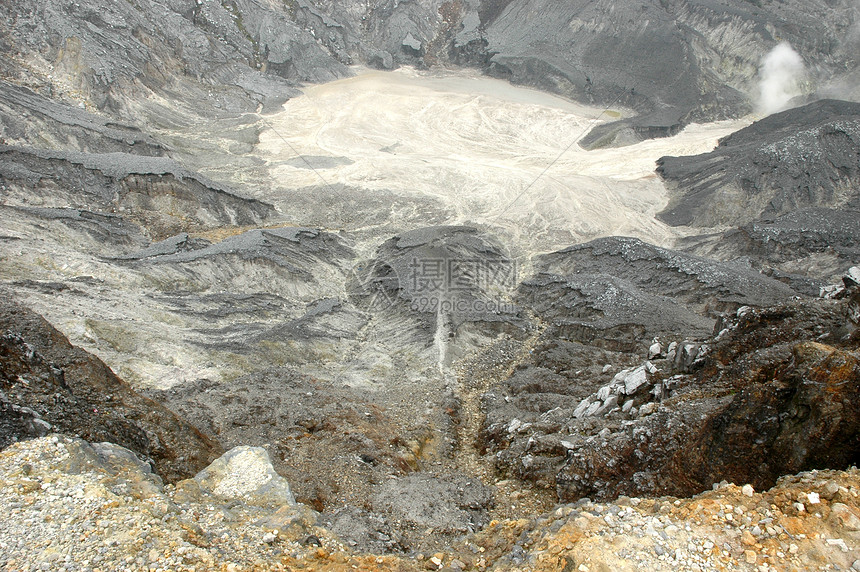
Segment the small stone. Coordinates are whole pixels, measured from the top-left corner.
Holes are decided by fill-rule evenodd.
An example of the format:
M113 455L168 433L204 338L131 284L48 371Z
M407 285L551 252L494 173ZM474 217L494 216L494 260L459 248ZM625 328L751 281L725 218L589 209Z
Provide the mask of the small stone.
M798 502L794 502L796 503L793 503L793 507L799 512L801 512L805 511L805 507L803 503Z
M745 484L742 488L742 493L744 496L751 497L754 495L754 488L749 484Z
M855 560L852 564L851 566L852 570L856 570L854 571L860 572L860 560Z
M277 538L277 535L271 532L268 532L264 534L262 539L264 543L269 544L271 544L275 542Z
M743 544L748 546L752 546L756 544L756 538L748 530L744 530L742 534L742 540L741 538Z
M795 554L799 551L799 547L796 544L792 543L789 546L789 553L791 554Z
M849 552L849 548L843 539L839 538L835 539L826 539L826 543L831 546L835 546L839 548L843 552Z
M653 413L658 409L658 405L654 402L650 402L642 405L639 409L639 417L643 417L649 415Z
M744 556L746 563L751 564L755 564L757 561L757 555L755 551L751 550L744 550Z
M303 542L304 545L309 546L309 545L316 546L321 546L322 544L319 538L315 535L309 535ZM423 555L421 555L423 559Z
M761 536L762 532L762 529L757 525L752 528L751 532L752 536L757 537Z
M839 491L839 484L832 480L828 480L822 489L822 496L829 500L833 498Z
M808 499L809 504L819 504L820 502L820 498L818 493L816 492L811 492L806 495Z

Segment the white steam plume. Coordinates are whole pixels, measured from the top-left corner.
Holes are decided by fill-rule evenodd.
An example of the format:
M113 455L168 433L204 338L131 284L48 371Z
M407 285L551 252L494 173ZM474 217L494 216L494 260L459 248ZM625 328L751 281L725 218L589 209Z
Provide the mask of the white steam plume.
M801 57L786 41L776 46L763 58L759 71L759 75L757 111L764 116L786 109L791 99L802 94L802 86L806 73L804 63Z

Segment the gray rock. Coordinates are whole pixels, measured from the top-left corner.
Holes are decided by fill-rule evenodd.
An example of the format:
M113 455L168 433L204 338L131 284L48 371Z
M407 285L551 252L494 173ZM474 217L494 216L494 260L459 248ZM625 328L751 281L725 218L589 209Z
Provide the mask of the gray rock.
M642 417L650 415L655 412L658 408L658 404L653 402L649 402L642 405L639 409L638 413L639 417Z
M721 140L713 152L691 157L664 157L659 160L657 171L672 191L670 202L657 218L673 225L715 226L721 224L743 225L758 220L768 222L799 209L822 207L860 211L860 194L856 191L860 177L860 104L831 100L824 100L767 117ZM769 234L774 235L781 229L778 225ZM858 231L855 223L853 230L855 238ZM772 237L784 242L778 235Z

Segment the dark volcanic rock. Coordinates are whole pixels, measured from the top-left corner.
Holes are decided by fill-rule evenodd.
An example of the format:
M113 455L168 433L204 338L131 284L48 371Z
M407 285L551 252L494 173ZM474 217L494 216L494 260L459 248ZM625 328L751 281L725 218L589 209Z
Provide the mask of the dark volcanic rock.
M575 246L540 257L535 264L536 275L520 284L517 300L519 304L532 307L543 319L552 323L563 337L616 350L631 351L646 349L652 337L662 335L703 336L710 334L714 318L721 312L733 310L742 305L769 305L790 299L798 293L785 285L754 270L652 246L637 239L610 237Z
M486 445L494 454L499 469L548 488L555 486L561 501L586 497L613 498L619 495L691 495L724 479L766 489L782 474L815 468L840 468L856 462L860 453L860 426L850 412L860 386L858 340L846 314L848 302L815 301L760 310L742 309L714 338L692 374L671 376L671 365L664 359L613 375L598 369L602 360L612 361L611 354L589 364L573 346L551 344L536 348L528 365L483 397L487 412ZM613 387L620 378L627 382L619 390Z
M159 474L171 482L197 473L223 451L216 442L162 406L136 393L97 358L70 344L66 338L39 316L7 299L0 303L0 362L0 382L4 396L0 405L4 412L2 443L38 436L50 428L56 431L78 435L91 442L107 441L121 445L152 461Z
M120 123L88 112L84 109L68 105L43 96L23 87L0 81L0 137L6 144L44 148L56 148L89 153L101 153L120 152L163 157L168 151L150 136L131 125Z
M263 202L238 196L196 173L190 172L171 159L119 153L94 154L42 150L31 148L0 146L0 183L7 204L26 206L73 208L123 215L143 226L154 238L162 238L181 231L205 229L225 225L245 225L258 224L274 213L273 207Z
M780 475L816 468L844 468L860 461L860 424L854 411L860 392L860 352L843 350L815 342L804 342L792 346L790 356L777 355L735 396L724 410L706 421L683 452L676 455L679 475L686 480L687 490L696 491L722 479L737 483L748 482L759 488L770 487Z
M447 365L452 362L462 332L467 352L471 349L468 332L478 329L486 333L519 329L524 325L517 309L508 298L518 279L516 264L495 241L471 227L457 226L437 226L403 233L384 242L378 249L374 258L358 263L346 285L350 299L358 308L377 313L399 331L404 340L411 335L417 344L435 343L442 354L440 360Z
M805 106L769 116L721 140L718 147L710 153L689 157L664 157L659 160L657 171L672 191L670 203L657 217L671 225L710 226L744 224L760 219L771 223L778 217L799 209L814 207L840 208L860 217L860 194L857 190L860 179L860 104L831 100L822 100ZM860 225L855 225L855 235L860 232Z
M828 279L833 279L860 258L860 211L847 209L810 208L796 210L780 216L773 220L757 220L741 227L716 234L692 237L678 242L676 248L718 260L733 260L743 257L754 267L762 270L807 295L817 296Z

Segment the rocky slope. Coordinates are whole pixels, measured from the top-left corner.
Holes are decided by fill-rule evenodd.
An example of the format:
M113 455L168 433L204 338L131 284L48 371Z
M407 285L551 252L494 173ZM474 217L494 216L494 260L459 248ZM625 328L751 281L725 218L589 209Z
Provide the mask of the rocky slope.
M722 224L733 227L722 232L706 232L679 242L678 246L686 251L723 260L741 259L800 290L814 295L824 284L820 278L834 277L857 259L860 207L857 190L860 179L860 150L857 137L860 108L857 104L841 101L823 100L767 117L727 137L709 154L687 157L664 157L659 160L657 171L672 192L669 204L657 217L670 224L706 227Z
M486 412L481 443L500 471L556 491L560 499L575 499L585 496L612 498L618 495L692 494L723 478L753 483L758 487L771 486L779 475L799 470L855 463L851 445L858 437L850 416L844 416L857 382L857 330L848 299L840 301L806 301L759 311L744 306L719 318L711 336L679 336L684 320L675 322L680 328L668 336L658 329L662 321L676 319L679 312L638 303L627 319L642 323L625 331L662 336L638 348L638 360L632 349L616 342L616 329L595 337L588 329L554 320L526 359L505 380L488 390L481 399ZM605 320L603 312L592 310L591 316L570 306L589 327ZM605 278L596 280L612 289L616 286Z
M265 450L246 447L233 449L195 477L167 486L128 450L106 443L93 445L60 435L19 443L0 453L0 473L4 484L0 500L6 518L0 537L4 549L0 563L6 569L104 570L122 568L145 570L462 570L633 570L645 567L656 570L812 570L860 568L857 536L860 525L858 470L809 472L782 478L774 488L759 492L749 485L715 484L713 490L689 499L624 497L613 503L596 503L586 499L529 519L491 521L488 527L436 552L378 556L356 552L329 529L324 517L293 501L287 483L273 472Z
M173 481L193 475L222 451L217 443L161 405L138 394L95 357L71 345L65 337L32 311L11 302L6 298L0 304L0 339L3 427L0 442L4 447L16 441L42 436L50 432L66 432L94 442L107 441L130 449L153 466L163 478Z
M782 3L657 1L548 3L541 0L458 2L427 1L358 3L353 1L273 3L250 0L224 2L187 0L153 1L119 4L96 0L73 4L43 2L6 2L3 7L3 44L10 57L3 62L2 75L15 81L82 99L104 109L129 110L127 101L153 92L179 99L208 101L231 111L271 108L290 94L295 81L325 81L349 74L347 64L362 64L389 69L399 65L467 64L477 66L492 74L603 106L616 103L635 110L640 117L603 128L589 139L588 145L616 144L672 133L691 120L713 119L749 111L761 58L782 40L797 48L809 69L807 93L819 85L834 86L857 70L852 25L857 15L853 2Z
M669 205L658 217L670 224L710 227L720 224L741 225L758 220L773 222L777 217L808 208L823 207L857 212L860 204L856 189L860 151L860 105L843 101L824 100L769 116L723 139L713 152L695 157L665 157L660 159L657 171L675 193Z

